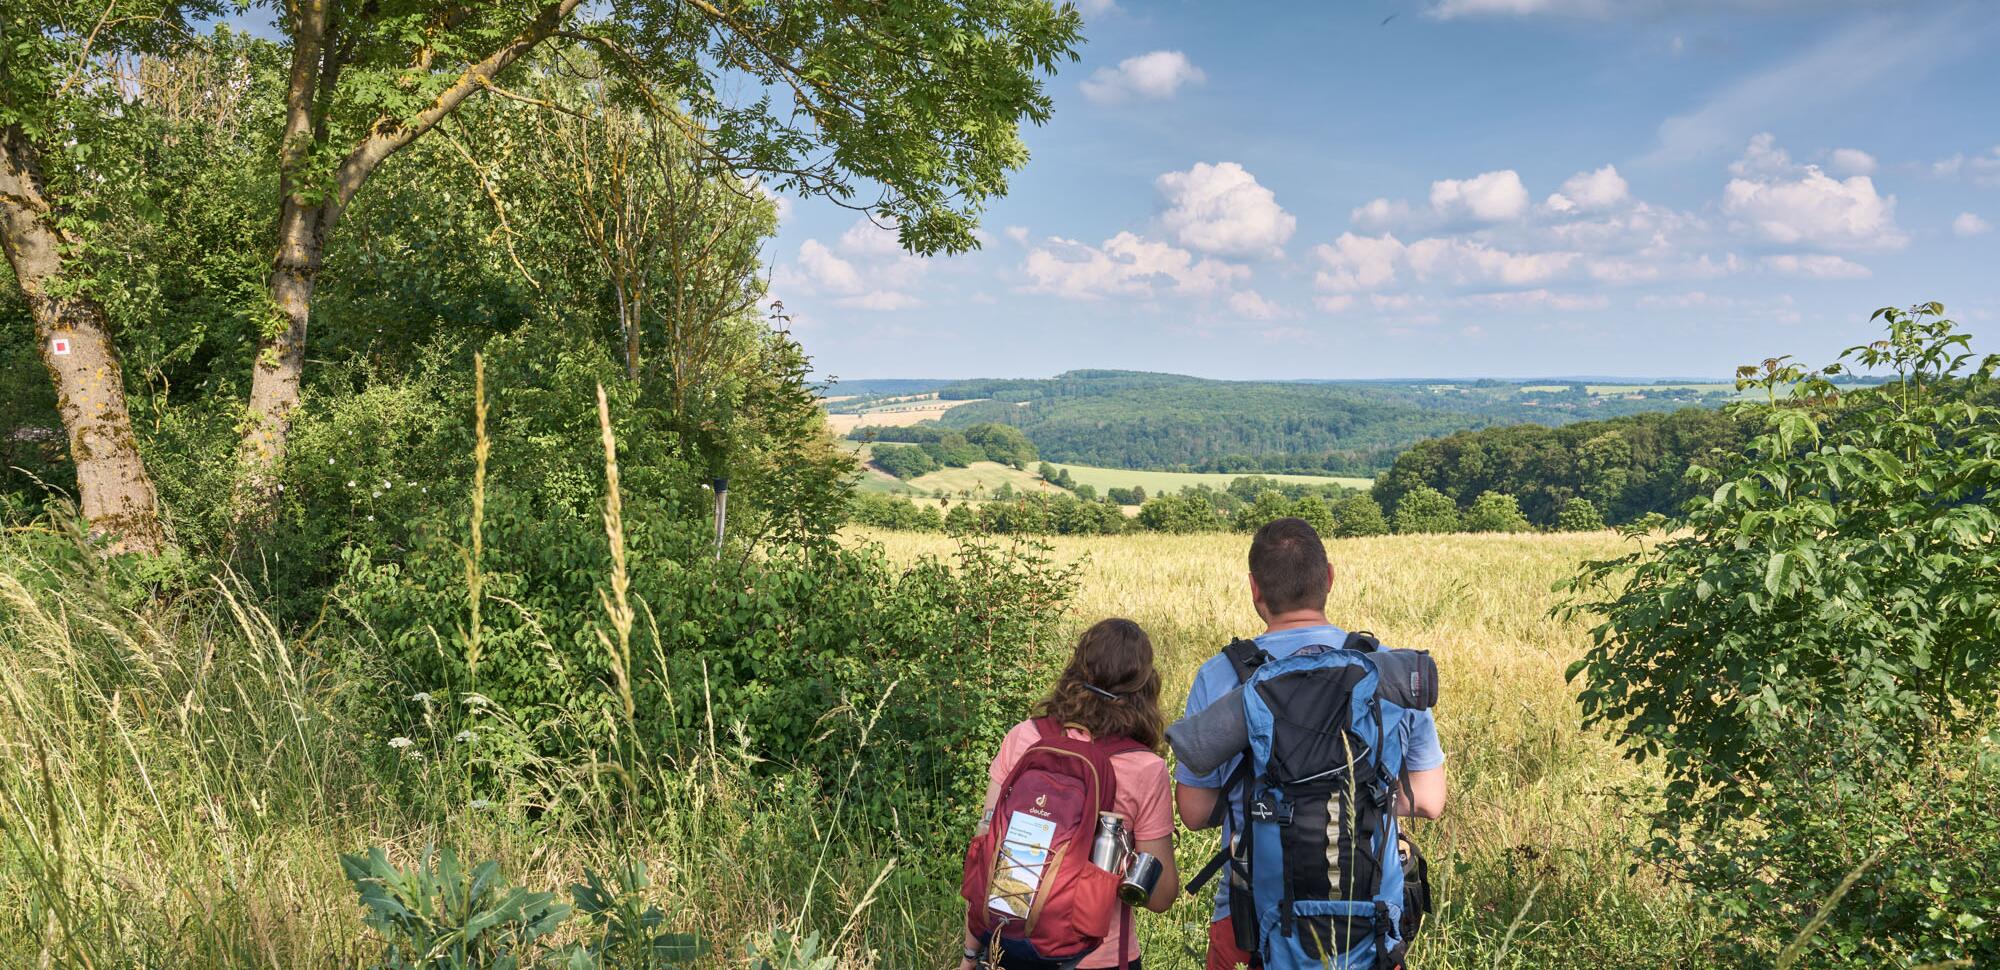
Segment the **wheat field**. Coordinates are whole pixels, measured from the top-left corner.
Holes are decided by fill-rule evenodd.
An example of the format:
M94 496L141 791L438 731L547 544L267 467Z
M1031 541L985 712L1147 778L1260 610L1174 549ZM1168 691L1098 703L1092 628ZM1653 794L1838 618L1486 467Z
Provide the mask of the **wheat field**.
M1648 874L1629 875L1631 841L1641 833L1622 792L1643 776L1600 734L1585 732L1564 669L1587 648L1586 631L1548 615L1561 595L1553 589L1583 561L1628 551L1628 539L1602 534L1392 536L1336 540L1328 548L1337 573L1327 612L1338 626L1373 631L1389 646L1429 649L1438 661L1442 692L1435 716L1448 761L1449 803L1443 820L1414 822L1413 835L1431 860L1440 909L1420 943L1421 966L1551 966L1535 949L1536 941L1597 948L1599 959L1571 953L1580 966L1627 960L1636 967L1678 963L1667 948L1692 944L1698 934L1686 902ZM1127 616L1147 628L1155 644L1171 712L1179 712L1196 668L1235 636L1262 632L1246 589L1248 534L1134 535L1046 539L1056 559L1081 565L1079 585L1066 620L1073 632L1107 615ZM1167 914L1140 921L1148 967L1197 967L1209 903L1185 901ZM850 540L877 543L894 559L950 554L952 539L930 534L856 530ZM1176 851L1184 874L1199 866L1215 848L1214 835L1181 833Z

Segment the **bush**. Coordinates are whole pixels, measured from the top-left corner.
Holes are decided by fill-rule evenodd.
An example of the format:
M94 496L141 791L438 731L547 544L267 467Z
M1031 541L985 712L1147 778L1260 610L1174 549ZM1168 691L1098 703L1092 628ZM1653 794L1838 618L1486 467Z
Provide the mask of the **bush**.
M1459 531L1461 524L1459 511L1450 498L1427 486L1417 486L1404 494L1396 507L1394 519L1395 531L1400 534L1445 533Z
M1125 506L1143 505L1147 500L1147 495L1143 487L1135 486L1130 488L1120 487L1111 487L1107 489L1107 496L1110 501L1118 505Z
M1148 530L1173 533L1193 533L1225 530L1227 524L1220 511L1202 495L1184 493L1158 496L1144 503L1137 519L1140 526Z
M1338 501L1331 511L1335 522L1334 534L1342 538L1388 534L1389 528L1381 506L1368 493L1356 493Z
M941 467L936 458L921 446L877 444L872 448L870 459L873 465L896 478L907 480L935 471Z
M1310 495L1296 500L1289 500L1276 491L1267 491L1258 495L1254 501L1236 513L1234 520L1240 531L1253 531L1278 518L1293 517L1303 519L1324 537L1330 538L1335 535L1335 523L1331 512L1318 497Z
M1462 527L1469 532L1523 532L1532 530L1530 524L1519 508L1518 502L1513 496L1493 491L1488 491L1479 496L1467 511Z
M962 433L966 440L983 451L987 459L1021 469L1038 460L1037 448L1019 429L1009 425L994 423L982 423L967 427Z
M935 507L919 505L909 499L873 493L855 493L850 509L851 521L861 525L909 531L938 532L944 529L944 517Z
M2000 515L2000 409L1992 405L2000 355L1974 363L1966 337L1933 305L1876 313L1888 326L1887 340L1849 350L1839 362L1811 375L1780 357L1739 371L1741 385L1764 389L1768 403L1736 408L1764 428L1730 470L1692 469L1712 494L1689 502L1682 531L1622 558L1589 566L1573 583L1570 615L1601 615L1590 651L1573 665L1587 724L1614 726L1628 757L1663 761L1665 796L1655 814L1654 857L1678 871L1749 940L1789 935L1847 873L1866 869L1807 950L1812 965L1903 963L1925 953L1992 957L1993 871L2000 849L1991 825L1965 818L1957 800L1992 805L1990 774L1969 773L1964 753L1992 730L2000 677ZM1824 378L1852 364L1892 369L1897 378L1881 387L1844 393ZM1953 941L1984 939L1986 950Z
M1605 528L1605 524L1597 507L1587 500L1580 498L1571 498L1565 502L1559 513L1555 529L1564 532L1574 532L1597 531Z

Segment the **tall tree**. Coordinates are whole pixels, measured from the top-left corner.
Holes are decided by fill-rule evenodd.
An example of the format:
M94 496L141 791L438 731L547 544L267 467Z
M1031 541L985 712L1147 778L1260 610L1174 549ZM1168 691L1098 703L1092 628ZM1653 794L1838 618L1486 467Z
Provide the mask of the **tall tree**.
M165 543L155 487L139 453L127 404L125 379L107 311L93 290L82 256L97 240L105 197L121 191L130 180L109 135L129 112L122 99L131 89L119 69L129 55L178 47L190 37L182 17L207 12L211 5L129 0L11 0L0 13L5 52L0 58L0 242L33 319L39 354L53 384L75 472L79 505L93 532L108 537L112 551L157 552Z
M386 159L439 124L478 92L532 101L501 86L504 73L530 51L552 40L591 47L652 103L683 119L698 150L736 171L769 173L784 191L820 195L898 221L904 246L921 252L967 250L983 200L1005 191L1007 173L1027 160L1018 122L1045 120L1050 107L1039 80L1062 59L1073 59L1081 22L1073 8L1041 0L924 0L894 5L855 5L845 0L616 0L579 17L580 0L560 0L524 5L473 5L451 0L420 0L392 5L354 0L287 0L281 24L291 48L278 220L279 241L269 282L274 318L259 344L242 444L239 501L255 521L268 514L293 413L300 403L311 300L328 238L357 191ZM745 82L747 103L736 103L722 93L725 76ZM880 187L876 199L855 202L860 184Z

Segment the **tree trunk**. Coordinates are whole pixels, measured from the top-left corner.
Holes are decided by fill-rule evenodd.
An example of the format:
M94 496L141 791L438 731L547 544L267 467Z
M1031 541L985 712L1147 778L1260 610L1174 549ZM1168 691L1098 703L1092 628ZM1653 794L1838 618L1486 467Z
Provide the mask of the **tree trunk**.
M255 529L268 525L276 509L279 466L284 458L292 417L301 399L301 386L311 299L324 248L323 210L288 195L282 203L279 248L268 283L276 315L274 334L267 334L254 361L246 427L240 445L236 506L239 522Z
M80 508L94 534L110 537L110 551L158 553L165 545L156 492L139 454L127 404L122 369L102 306L85 293L54 295L49 290L61 274L63 239L53 222L34 150L18 127L0 131L0 241L33 314L40 355L54 383L76 477Z

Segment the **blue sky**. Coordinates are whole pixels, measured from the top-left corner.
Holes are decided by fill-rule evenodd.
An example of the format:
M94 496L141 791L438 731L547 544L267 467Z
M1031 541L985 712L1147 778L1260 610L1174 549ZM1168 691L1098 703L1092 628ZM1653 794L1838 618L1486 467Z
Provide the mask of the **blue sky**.
M1876 306L1939 299L1974 333L2000 331L2000 22L1988 5L1845 0L1366 0L1291 5L1093 0L1083 6L1088 44L1051 85L1055 119L1025 134L1034 158L985 217L985 248L963 256L920 259L898 252L893 235L823 201L787 200L773 258L773 287L822 373L847 377L1044 376L1075 367L1135 368L1234 378L1729 374L1734 365L1788 352L1814 364L1875 335L1867 317Z

